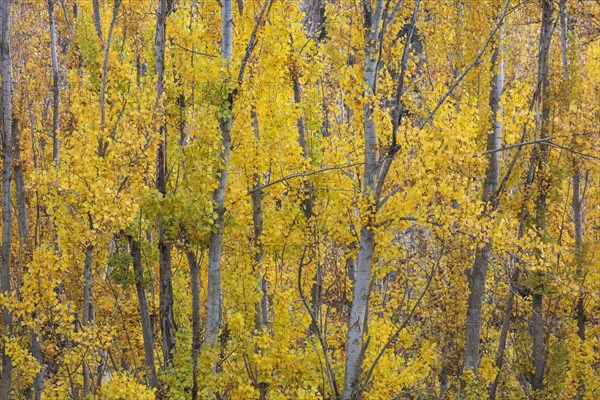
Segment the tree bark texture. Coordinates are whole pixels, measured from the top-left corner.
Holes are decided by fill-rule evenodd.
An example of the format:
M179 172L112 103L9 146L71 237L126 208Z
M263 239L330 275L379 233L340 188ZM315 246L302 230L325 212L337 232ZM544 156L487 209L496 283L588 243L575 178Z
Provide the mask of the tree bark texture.
M223 114L219 123L221 134L221 151L220 155L221 167L219 184L213 195L217 216L214 222L215 227L209 238L208 273L208 288L206 314L205 343L209 346L215 346L222 321L222 302L221 269L222 244L224 213L224 204L231 148L231 138L233 95L230 94L227 102L223 106ZM232 31L233 23L232 0L222 0L222 25L221 58L227 65L232 60Z
M360 230L360 239L357 271L354 286L346 344L346 362L344 378L344 386L342 398L346 400L357 398L360 394L360 383L364 336L367 324L367 314L373 254L375 246L375 237L371 224L370 217L366 217ZM363 108L364 116L364 145L363 194L371 205L375 208L375 193L377 185L377 134L373 114L372 96L374 95L377 76L377 51L380 38L380 28L384 6L384 0L377 0L375 9L371 10L371 1L363 1L364 9L366 33L364 79L366 88L364 93L365 103Z
M156 16L155 59L155 71L157 76L156 99L158 117L160 121L159 131L160 141L157 156L156 188L164 197L167 192L167 143L168 139L166 123L164 121L165 114L163 97L164 89L165 53L166 29L166 20L171 10L171 3L167 0L159 0ZM163 220L159 218L158 225L159 271L160 288L159 293L159 313L162 337L162 350L165 367L171 364L176 342L176 329L173 310L173 298L172 279L171 256L172 244L169 240Z
M472 267L467 273L469 288L469 294L467 302L466 341L464 368L473 370L476 379L480 358L479 349L481 332L483 299L485 295L485 286L489 264L492 254L491 243L486 243L478 249ZM492 70L494 74L492 80L489 101L492 113L491 130L488 136L486 150L491 151L500 148L502 136L502 124L500 120L501 112L500 100L504 89L504 71L501 52L501 43L496 47L492 60ZM488 206L498 188L500 152L490 152L482 196L482 201Z
M3 158L2 191L2 218L3 219L1 253L2 258L0 290L7 295L11 290L10 280L11 268L11 259L12 205L11 201L12 189L11 183L13 170L12 163L13 140L12 135L12 101L13 89L11 59L10 24L10 0L0 0L0 64L2 79L1 93L2 99L1 109L2 113L2 154ZM0 398L10 400L11 396L12 376L12 358L2 350L2 373L0 381ZM3 308L3 328L10 336L12 333L12 316L7 308Z
M132 237L129 237L130 253L131 254L139 309L141 322L144 351L146 374L149 386L153 388L157 388L157 377L154 358L154 341L152 328L146 291L144 284L144 275L140 243Z

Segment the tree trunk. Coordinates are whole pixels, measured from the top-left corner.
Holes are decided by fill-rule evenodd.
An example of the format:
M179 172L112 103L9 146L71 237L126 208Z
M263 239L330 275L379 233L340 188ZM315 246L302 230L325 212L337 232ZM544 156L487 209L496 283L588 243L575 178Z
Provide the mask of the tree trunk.
M2 0L0 4L0 33L1 37L0 48L0 64L2 79L2 101L0 106L2 111L2 134L3 141L2 151L3 159L2 216L3 220L2 233L2 244L1 253L2 257L1 284L0 290L6 295L10 294L11 245L12 217L11 208L12 153L13 149L12 142L12 99L13 89L11 61L10 28L10 1ZM2 350L2 373L0 381L0 397L4 400L10 400L11 396L12 376L12 358ZM7 308L3 308L3 330L12 336L12 316Z
M362 362L363 338L366 328L366 323L372 260L373 253L375 245L374 235L370 227L363 226L361 230L360 248L359 252L357 273L354 286L349 325L346 348L346 367L344 381L344 387L343 398L348 400L358 398L359 393L360 375Z
M532 299L531 335L533 339L533 362L535 370L531 384L534 391L539 391L543 390L544 359L543 342L543 331L542 304L543 295L539 293L534 293Z
M584 261L583 230L584 221L583 202L581 194L581 172L577 166L572 178L573 190L572 206L573 210L575 249L575 254L576 274L582 286L582 282L584 275L583 267ZM584 299L582 294L580 294L577 303L577 316L578 336L583 342L585 339L585 316Z
M574 224L575 258L576 274L582 286L584 274L583 268L584 262L584 249L583 245L584 233L584 213L583 200L581 190L581 179L582 173L576 159L573 164L575 170L572 177L573 195L572 200L573 220ZM567 49L568 51L568 35L569 31L568 24L568 13L566 7L566 0L561 0L559 4L560 8L561 42L562 57L563 77L567 81L569 77ZM580 293L577 303L577 316L578 336L583 342L585 339L585 315L584 298ZM579 393L580 398L583 393ZM566 93L567 97L570 94Z
M553 29L553 0L542 0L542 17L539 48L539 77L541 110L539 111L540 140L548 137L550 126L549 67L550 46ZM543 342L543 317L542 312L543 296L538 287L532 297L532 315L530 329L533 341L532 354L535 371L532 378L532 389L539 392L544 389L543 380L545 366ZM546 229L547 197L551 183L549 175L545 168L549 158L549 145L543 141L539 146L539 154L537 162L538 177L538 195L536 201L536 209L535 224L541 238L545 241Z
M14 179L16 192L17 208L17 219L19 231L20 243L27 250L30 243L30 233L28 221L27 202L24 179L23 165L21 161L20 144L20 135L18 123L14 118L12 130L14 142L13 159L14 159L13 166Z
M321 312L320 310L322 293L322 276L318 260L313 284L311 290L311 303L312 311L315 317L311 322L309 329L310 334L316 334L319 329L317 323L320 318ZM306 182L303 188L307 193L302 203L302 208L310 234L314 238L316 237L315 226L313 219L314 213L313 211L315 199L315 193L310 182ZM302 150L303 157L308 163L309 159L309 155L306 136L306 127L303 112L297 120L298 142ZM292 67L291 71L295 104L301 107L302 102L302 92L298 74ZM311 259L316 260L316 255L313 244L311 247Z
M13 170L17 202L17 218L19 230L20 243L22 251L22 258L21 262L24 266L31 260L31 242L27 209L27 202L24 179L23 166L21 161L20 144L20 133L17 119L13 119L13 125L12 130L14 142L14 157ZM33 387L25 391L26 398L40 400L44 385L45 367L42 351L41 339L33 328L30 333L31 341L31 352L33 356L40 365L40 370L34 379ZM39 313L37 308L32 315L32 320L37 321L39 317Z
M209 243L208 268L208 288L206 314L205 343L212 348L217 344L217 339L222 320L221 261L224 211L224 203L231 148L231 137L233 96L230 92L228 100L223 106L224 115L219 122L221 134L221 150L220 157L221 167L219 184L213 195L217 216L214 223L216 231L211 232ZM232 0L223 0L222 5L222 59L227 64L232 60L232 27L233 23Z
M347 400L358 398L361 389L360 383L364 335L366 330L369 293L372 263L375 241L371 217L364 216L363 224L360 231L360 242L357 271L354 286L346 345L346 362L344 378L344 387L342 399ZM365 24L367 28L365 35L365 54L364 77L366 88L364 95L365 103L363 107L364 117L364 131L365 141L363 183L363 194L374 211L376 202L374 198L377 186L377 134L374 120L372 115L373 111L372 97L375 93L375 85L377 77L377 53L380 29L384 5L384 0L377 0L375 10L371 13L371 1L365 0L363 3L365 11Z
M129 239L133 268L135 276L135 281L142 328L145 362L146 372L150 387L157 388L157 377L154 359L154 340L146 292L144 285L144 276L141 249L138 241L130 236Z
M108 65L113 33L122 0L114 0L111 21L109 27L107 39L104 48L104 54L102 72L102 79L99 98L100 108L100 131L98 137L98 148L97 153L99 157L104 157L106 153L108 145L104 138L106 115L106 95L108 72Z
M93 276L93 245L88 245L85 250L84 271L84 287L82 313L82 326L85 328L89 323L93 321L94 317L92 302ZM92 379L90 374L89 367L85 358L83 361L84 389L83 397L87 396L91 391L91 387Z
M60 96L59 87L59 75L57 55L56 29L55 24L54 10L55 0L48 0L48 6L50 37L51 60L53 87L53 112L52 135L52 152L54 164L58 166L59 146L58 140L59 114L59 100ZM94 0L95 6L97 6L97 0Z
M303 21L304 29L308 37L311 38L317 42L324 40L327 36L327 31L325 25L325 0L303 0L301 8L305 12L305 17Z
M495 363L498 371L494 380L490 386L488 393L489 393L488 400L495 400L497 388L499 384L504 359L504 355L512 314L514 304L515 290L512 282L518 282L520 271L517 265L515 265L513 275L510 279L509 288L506 306L502 324L498 347Z
M254 250L254 261L255 271L260 287L262 294L261 300L255 306L255 330L259 332L268 325L268 309L267 282L263 270L263 246L261 237L263 230L263 219L262 204L263 192L260 188L261 184L261 177L259 173L254 173L254 187L251 195L252 199L253 234L252 243ZM252 112L254 135L257 142L260 137L258 118L253 108Z
M583 228L584 222L583 199L581 193L581 172L576 164L574 175L572 176L573 192L572 204L573 212L575 248L575 270L580 287L583 291L584 278L585 252L583 241ZM585 319L586 321L584 297L581 291L578 296L576 308L576 313L578 332L578 336L582 343L586 341ZM586 391L586 384L585 380L581 380L579 384L577 399L579 400L583 399Z
M492 255L491 243L487 243L478 249L472 267L467 273L469 288L469 294L467 302L466 341L464 368L472 370L476 380L480 358L479 349L482 323L481 314L485 290L485 286L490 259ZM492 113L492 129L488 136L486 150L492 151L500 148L502 136L502 125L500 117L502 111L500 101L504 88L504 71L500 43L496 48L492 57L492 70L494 74L492 80L489 101ZM495 202L493 198L498 186L500 152L491 152L489 157L482 197L482 201L488 206L492 200L491 208L495 208Z
M262 295L259 302L255 304L255 333L259 334L268 327L268 288L266 279L263 268L263 246L261 237L263 230L263 219L262 204L263 192L260 188L261 184L261 175L258 173L254 173L254 185L252 193L252 203L253 233L252 244L254 248L254 271L256 275ZM267 398L269 387L268 382L260 382L255 378L253 384L259 392L259 400L263 400ZM257 142L260 138L258 118L253 108L252 112L254 136ZM257 345L256 352L262 352L261 348Z
M198 362L201 346L201 336L200 327L201 321L200 298L200 270L196 255L191 249L187 249L186 254L190 269L190 273L192 297L192 360L193 364L192 375L192 399L194 400L198 399Z
M101 44L104 41L102 33L101 17L100 14L99 0L92 0L93 10L93 19L97 35L99 37Z
M539 114L540 134L539 139L546 139L549 135L550 123L549 119L550 113L549 80L549 73L550 69L549 60L551 40L553 29L553 22L552 18L553 10L553 4L552 0L543 0L542 18L538 58L539 66L539 77L540 91L541 113L538 109ZM549 145L545 142L539 143L538 172L538 188L539 192L536 202L536 226L541 233L545 233L546 226L547 197L550 184L550 178L545 168L549 155Z
M33 398L36 400L41 400L44 388L44 382L45 378L46 366L43 359L42 346L42 342L40 336L33 330L31 330L31 351L33 356L40 365L40 370L34 379L33 386ZM37 309L32 317L38 320L39 318L39 312Z
M166 28L166 19L171 10L171 3L166 0L159 0L156 18L155 59L155 69L157 76L157 111L160 122L159 132L160 136L160 142L157 154L156 188L164 197L167 192L167 127L166 127L163 95L164 91L164 75ZM158 219L158 234L160 287L159 296L160 305L159 309L162 337L162 352L165 366L171 364L176 342L175 332L176 330L173 311L173 293L172 284L171 253L172 245L168 239L166 229L161 218Z
M483 248L478 249L472 267L467 272L469 287L469 294L467 302L466 341L464 366L465 370L472 370L476 379L479 365L479 351L481 328L482 308L485 291L485 285L490 258L492 255L490 244L486 244Z

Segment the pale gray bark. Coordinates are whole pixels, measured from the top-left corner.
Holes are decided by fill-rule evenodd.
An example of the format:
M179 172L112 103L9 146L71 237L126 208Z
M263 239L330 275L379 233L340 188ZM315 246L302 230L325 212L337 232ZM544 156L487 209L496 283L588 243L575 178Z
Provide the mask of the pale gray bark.
M582 172L580 168L579 164L576 160L574 163L574 172L572 178L573 193L572 198L572 205L574 229L576 276L581 280L584 274L583 267L584 248L583 244L584 238L584 209L581 185ZM568 62L568 57L567 53L568 47L568 35L569 31L568 24L568 12L566 8L566 4L567 0L561 0L559 4L560 10L561 41L563 77L566 81L569 77ZM580 295L577 302L577 315L578 335L583 342L585 339L585 315L584 298Z
M346 345L346 361L342 399L347 400L358 398L359 393L364 337L367 325L367 314L372 263L375 241L373 229L371 222L367 220L361 228L357 271L354 285ZM363 194L374 209L377 200L373 198L376 192L377 182L377 134L372 114L373 110L372 97L375 91L378 63L378 49L380 33L380 28L384 6L384 0L377 0L375 9L371 11L371 4L369 0L363 2L365 17L365 23L368 28L365 36L365 54L364 79L366 88L364 93L365 101L363 110L364 114L364 151Z
M263 192L260 188L261 182L261 173L254 173L254 190L251 195L252 199L252 208L253 230L252 245L254 248L254 271L260 286L261 294L262 295L259 302L255 304L255 332L258 334L268 327L268 288L266 279L263 268L263 246L262 242L263 222L262 202ZM267 398L269 387L269 382L259 381L257 376L252 376L251 378L255 387L259 392L259 399L263 400ZM257 141L260 139L260 134L258 116L253 108L251 114L253 121L254 136ZM255 351L262 352L261 348L257 346Z
M572 178L573 192L572 202L574 229L576 275L582 285L584 276L583 266L584 260L584 218L583 197L581 193L581 179L582 173L577 166ZM584 298L580 293L577 304L577 315L578 335L583 342L586 336L585 331L585 315Z
M222 35L221 44L222 50L221 56L224 61L230 62L232 58L233 46L233 21L232 0L224 0L222 4Z
M533 342L532 352L533 358L533 363L535 370L531 380L532 390L539 391L543 390L544 361L543 338L543 312L542 308L543 304L543 295L540 293L534 293L532 296L532 314L530 324L530 329Z
M480 354L479 350L482 319L481 315L485 290L485 286L492 250L490 242L477 249L475 259L471 268L467 273L469 288L469 294L467 302L466 341L464 368L471 369L477 379ZM488 156L488 163L482 197L482 201L487 205L491 202L498 187L500 152L493 152L501 146L502 131L500 99L504 88L504 70L501 52L501 42L496 48L492 60L492 70L494 74L492 80L489 101L492 113L491 129L488 135L486 150L490 152Z
M306 14L303 20L304 29L308 37L318 42L324 40L327 36L327 32L325 24L325 0L302 0L301 10Z
M215 346L222 321L221 259L224 211L224 203L231 148L231 136L233 95L230 94L226 104L224 104L224 115L219 122L221 134L221 149L220 156L221 166L219 184L213 195L214 203L216 208L217 218L214 223L215 231L211 232L209 241L208 270L208 288L206 314L205 343L209 346ZM232 27L233 23L232 0L222 0L222 52L221 56L224 62L228 64L232 57Z
M150 387L157 388L158 384L154 354L154 333L153 326L150 314L146 290L144 283L144 271L140 241L132 236L128 236L130 252L132 259L138 302L138 307L140 314L144 351L144 356L146 372L146 376ZM137 62L137 85L141 86L141 78L146 75L146 71L143 65L141 64L138 55Z
M559 13L561 32L561 53L562 57L563 77L566 78L568 77L568 58L567 54L568 32L568 13L566 7L566 0L560 0L559 7Z
M45 376L46 370L46 366L43 359L42 346L42 341L39 335L33 330L31 330L31 351L33 356L40 365L40 371L36 375L34 379L33 386L33 398L36 400L41 400L44 387ZM37 320L39 319L39 313L37 309L34 313L33 317Z
M209 346L215 346L222 321L222 303L221 270L222 241L224 212L224 203L228 172L227 170L230 157L231 145L231 137L230 139L232 120L230 116L224 121L220 122L222 145L220 157L222 164L218 188L214 192L214 201L216 208L217 218L214 223L216 231L211 233L209 242L208 271L208 287L206 315L205 343Z
M583 286L584 276L585 249L584 248L584 202L581 185L582 173L579 163L576 159L574 162L574 172L572 178L573 193L572 198L572 206L574 230L574 245L576 275L579 281L579 284ZM567 81L569 77L568 60L567 49L568 51L568 36L569 32L568 23L568 12L566 6L567 0L561 0L559 4L560 9L561 43L562 56L563 78ZM586 340L586 326L585 303L583 295L579 293L576 308L578 335L582 342ZM583 399L586 391L585 382L581 381L579 385L577 399Z
M108 62L114 28L118 14L120 6L122 0L114 0L113 7L113 12L109 28L107 40L104 50L103 66L102 73L102 80L100 94L99 98L101 115L100 122L100 133L98 137L98 155L103 158L106 153L108 142L105 142L103 136L105 128L106 112L106 99L105 101L108 72Z
M490 245L486 244L476 252L475 260L470 270L466 270L469 286L469 294L467 302L466 336L464 368L472 370L476 378L479 364L479 351L483 300L485 292L485 283L489 264L492 254Z
M312 320L309 329L310 334L315 334L320 327L318 325L321 313L322 275L319 264L317 266L314 281L311 290L311 303L312 311L316 318ZM302 207L310 233L313 237L316 235L314 221L312 220L314 214L313 210L315 201L315 193L310 182L306 182L302 187L307 193L302 203ZM305 119L302 112L297 121L298 139L298 143L302 150L302 156L308 162L310 158L307 144ZM302 93L298 73L291 67L291 74L293 86L294 97L294 101L300 108L302 103ZM315 260L314 247L311 247L312 255L311 259Z
M489 400L495 400L497 388L499 384L504 360L504 355L506 347L506 343L510 326L514 304L515 290L512 282L518 282L520 271L517 265L514 267L513 277L510 278L508 295L501 330L495 363L498 371L488 391L489 397L488 395Z
M492 131L488 136L487 149L488 151L500 149L502 140L502 123L500 119L502 112L502 108L500 103L504 88L504 62L502 56L502 37L500 43L496 48L493 57L493 68L498 68L493 77L491 85L490 99L489 101L492 113ZM482 199L485 203L492 201L498 186L499 176L500 152L490 153L484 184L484 189Z
M20 264L24 265L30 260L31 248L31 242L27 208L27 201L23 168L21 160L20 145L20 133L17 119L13 119L13 125L12 130L14 142L13 170L17 203L17 218L21 250L20 251ZM30 333L31 341L31 352L34 357L40 366L40 370L34 379L33 385L25 391L26 398L39 400L43 391L46 367L44 363L42 351L42 345L40 336L32 329ZM37 321L39 317L39 313L37 308L32 315L32 320Z
M13 119L13 125L12 130L14 143L13 156L13 170L17 203L17 219L19 231L20 244L25 250L30 243L30 232L28 220L27 203L23 165L21 160L20 143L20 133L17 119Z
M159 295L159 309L162 338L162 350L165 367L171 364L176 342L175 332L176 328L174 320L171 257L172 243L168 240L166 229L161 218L158 219L159 273L160 286ZM171 10L172 3L167 0L158 0L158 6L156 16L155 57L155 71L157 76L156 99L158 118L164 118L164 102L162 98L164 91L164 84L166 25L166 20ZM157 157L156 189L164 196L167 192L167 127L163 120L159 126L160 140Z
M51 63L53 87L53 109L52 138L52 152L55 165L58 165L59 149L58 135L59 121L59 100L60 96L59 85L59 74L57 54L56 28L55 23L54 10L55 0L48 0L48 8L50 36Z
M521 272L518 265L521 261L515 258L516 265L515 265L512 279L509 283L509 291L500 336L496 358L496 365L499 369L494 380L490 386L488 393L488 399L493 400L496 398L496 392L500 379L506 346L506 341L513 309L515 292L518 288L519 276ZM526 205L528 197L535 179L536 165L539 155L537 147L534 147L529 162L529 167L524 185L525 198L523 201L519 218L519 227L517 235L517 239L522 239L525 233L525 226L528 213ZM543 84L544 80L544 75L538 72L538 83L535 98L539 104L544 88ZM524 375L520 375L520 383L526 383L525 378L521 379ZM530 142L535 145L546 138ZM524 128L522 141L525 138L526 128ZM540 54L543 50L544 46L540 46ZM503 181L507 178L512 166ZM520 148L515 156L519 154ZM513 158L513 163L517 159ZM547 47L546 51L550 50Z
M268 326L268 308L267 283L263 269L263 246L261 237L263 230L263 219L262 204L263 192L260 188L261 184L261 177L259 173L254 173L254 190L251 195L252 201L253 234L252 243L254 247L254 266L262 293L261 301L255 305L255 328L257 332L262 331L263 328ZM260 135L258 119L256 112L252 110L253 125L254 135L256 140L260 140Z
M82 325L84 328L93 321L94 317L92 302L93 278L93 245L88 245L85 250L84 271L84 286L82 312ZM83 363L84 384L83 395L84 397L91 393L92 378L89 370L89 366L84 358Z
M538 68L540 91L538 111L539 135L539 139L546 139L549 135L550 123L549 119L550 113L549 77L550 71L550 49L551 39L554 27L552 18L553 10L553 4L552 0L543 0L542 5L542 18L539 47L538 64ZM536 201L536 227L543 233L546 229L546 218L549 177L544 168L549 156L549 145L545 142L539 143L538 172L538 188L539 192Z
M550 97L549 93L550 55L550 49L551 39L554 27L552 18L554 6L552 0L542 0L542 19L539 45L538 68L540 91L539 101L541 105L541 111L538 105L539 137L543 139L549 136L550 124ZM533 342L532 351L533 362L535 371L531 379L532 389L539 392L544 388L543 380L545 365L543 334L543 296L537 287L532 296L532 317L530 323L530 330ZM549 145L543 141L539 146L539 153L537 161L538 181L538 195L536 201L535 225L543 240L546 233L547 198L550 182L550 176L546 170L546 166L549 156Z
M2 154L3 158L2 191L2 217L3 221L1 250L2 264L0 290L7 295L11 290L10 284L11 264L11 245L12 217L11 202L12 188L11 183L13 170L12 163L13 140L12 135L12 101L13 89L11 59L10 24L10 0L1 0L0 5L0 64L2 80L1 93L2 101L0 106L2 113ZM10 400L11 396L12 376L12 358L2 350L2 373L0 381L0 397L4 400ZM7 308L3 308L3 330L10 335L12 331L12 316Z
M302 150L302 154L305 159L308 159L309 154L308 153L307 143L306 136L306 131L305 122L302 114L297 121L298 139L298 143ZM293 90L294 92L294 101L296 105L301 106L302 101L302 97L301 88L298 76L296 72L292 71Z
M201 321L200 298L200 267L196 255L189 247L186 251L186 255L190 269L190 279L192 295L192 378L192 399L194 400L198 399L198 361L201 348L201 336L200 327Z
M233 104L237 90L232 90L222 105L222 113L219 119L219 123L221 135L221 150L219 156L221 163L221 168L219 172L219 185L212 195L217 215L209 240L208 271L208 287L206 313L205 343L212 348L217 344L217 340L222 320L221 260L224 212L224 205L231 148L231 133L233 118ZM233 47L233 23L232 0L222 0L222 25L221 58L227 64L231 63ZM245 69L256 43L258 30L272 3L272 0L266 0L263 4L260 15L255 24L239 69L237 82L240 86L243 82ZM223 76L224 81L231 80L231 76Z
M99 38L101 43L103 43L102 27L101 22L101 17L100 13L99 0L92 0L93 12L93 19L97 35Z
M148 305L146 290L144 286L144 276L141 249L139 241L129 236L130 252L135 276L135 280L142 330L143 341L145 361L146 374L150 388L157 388L157 377L154 359L154 340Z

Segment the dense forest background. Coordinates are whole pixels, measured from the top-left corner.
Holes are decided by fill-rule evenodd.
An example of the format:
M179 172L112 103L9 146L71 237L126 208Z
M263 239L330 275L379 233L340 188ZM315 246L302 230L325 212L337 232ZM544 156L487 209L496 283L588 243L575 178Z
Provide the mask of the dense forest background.
M600 399L600 180L600 2L593 0L9 0L0 0L0 43L2 159L0 399Z

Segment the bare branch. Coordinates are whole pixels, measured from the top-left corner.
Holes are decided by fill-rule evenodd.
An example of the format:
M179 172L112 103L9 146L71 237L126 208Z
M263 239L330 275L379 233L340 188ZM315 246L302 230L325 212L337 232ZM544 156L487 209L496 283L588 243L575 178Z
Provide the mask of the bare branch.
M518 147L541 143L544 142L548 142L552 140L561 137L559 136L551 136L553 137L548 137L540 139L530 141L526 142L522 142L503 147L491 150L486 151L481 153L482 155L486 155L498 152L504 151Z
M497 22L496 24L490 33L486 41L473 61L454 82L443 96L439 100L434 108L429 113L423 122L419 126L420 130L435 117L434 116L445 101L452 93L474 66L479 64L481 58L494 37L502 25L507 13L507 8L511 0L506 0L503 6Z
M276 180L272 181L260 186L254 188L248 191L249 195L257 191L262 190L270 186L292 179L310 176L333 170L337 170L349 168L365 164L361 162L352 164L340 165L329 167L324 168L319 170L306 172L301 172L288 175Z
M273 2L273 0L265 0L258 19L255 24L248 43L244 57L243 57L238 76L238 84L242 85L245 69L248 61L256 45L256 39L259 28L264 18L268 13Z

